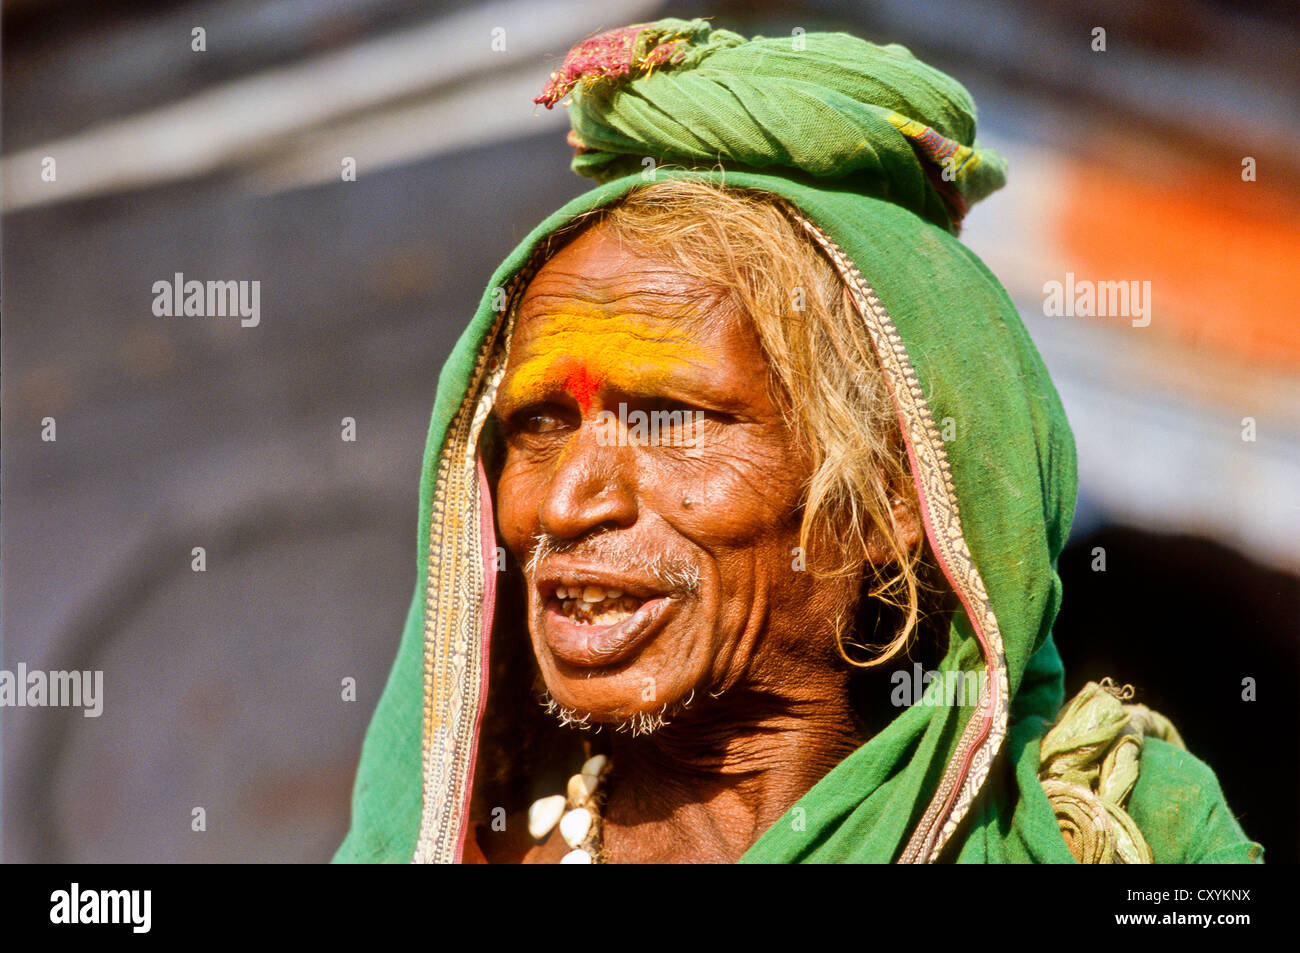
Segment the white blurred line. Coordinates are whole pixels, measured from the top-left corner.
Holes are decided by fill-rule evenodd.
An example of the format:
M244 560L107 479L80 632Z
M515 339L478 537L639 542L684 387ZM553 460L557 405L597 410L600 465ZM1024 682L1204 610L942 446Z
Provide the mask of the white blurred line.
M169 106L94 127L88 131L5 157L0 163L5 211L159 183L204 174L273 151L285 137L454 82L549 57L559 58L577 40L594 31L638 21L658 8L658 0L554 0L545 4L508 0L484 5L300 64L274 69L203 92ZM42 181L42 158L50 155L57 161L57 181ZM505 51L495 52L491 47L494 28L504 29Z
M1300 450L1294 432L1279 428L1274 420L1260 415L1258 442L1242 441L1240 420L1255 409L1227 407L1217 414L1169 395L1159 395L1136 385L1130 389L1078 373L1048 360L1078 445L1080 483L1084 493L1113 519L1148 530L1202 534L1237 546L1253 558L1293 573L1300 571L1300 512L1295 503L1295 488L1300 485Z
M275 156L249 170L251 187L263 195L340 180L342 157L354 158L359 176L444 154L532 133L567 128L568 116L565 109L546 110L531 103L545 82L546 72L531 65L503 75L478 82L471 88L435 100L371 113L331 127L307 132L282 145Z

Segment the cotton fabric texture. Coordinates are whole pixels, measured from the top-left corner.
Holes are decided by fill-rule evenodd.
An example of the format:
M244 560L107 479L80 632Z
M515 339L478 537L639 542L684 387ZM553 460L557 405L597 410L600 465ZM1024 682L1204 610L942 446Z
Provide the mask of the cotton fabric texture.
M486 414L504 366L515 304L554 236L580 217L644 185L650 157L655 178L692 177L778 196L838 270L871 337L899 413L930 549L959 600L940 670L982 677L986 692L980 705L915 704L905 708L817 784L745 853L742 862L1074 862L1038 777L1038 745L1064 701L1064 671L1050 632L1063 598L1055 563L1068 536L1077 487L1075 448L1068 422L1047 372L1007 293L979 259L954 237L967 208L1004 182L1003 160L976 144L974 106L962 86L897 46L877 46L844 34L826 34L747 40L697 21L668 20L604 34L575 48L540 100L571 99L575 169L604 183L544 220L501 264L439 378L421 478L416 588L394 666L366 736L353 797L352 827L334 859L349 862L461 861L479 788L513 770L510 748L492 747L489 723L529 718L536 701L516 696L498 673L528 642L511 624L495 568ZM1241 832L1209 767L1176 746L1148 739L1129 809L1159 863L1256 861L1263 852ZM954 423L957 437L945 442L940 428Z

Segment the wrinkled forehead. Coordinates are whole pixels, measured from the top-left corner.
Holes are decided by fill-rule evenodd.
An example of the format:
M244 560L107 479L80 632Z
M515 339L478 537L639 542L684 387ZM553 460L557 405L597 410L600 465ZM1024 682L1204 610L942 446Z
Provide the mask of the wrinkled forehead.
M632 249L596 228L578 238L542 267L524 292L513 333L503 391L506 396L539 389L575 374L609 380L617 377L632 386L721 363L731 358L753 360L753 334L748 322L741 322L726 290L685 274L666 260Z
M518 328L523 331L534 319L567 314L580 315L591 321L607 318L636 321L647 328L707 321L723 309L729 298L726 290L683 272L679 265L665 258L624 242L599 224L582 233L550 259L539 270L525 290L519 311Z

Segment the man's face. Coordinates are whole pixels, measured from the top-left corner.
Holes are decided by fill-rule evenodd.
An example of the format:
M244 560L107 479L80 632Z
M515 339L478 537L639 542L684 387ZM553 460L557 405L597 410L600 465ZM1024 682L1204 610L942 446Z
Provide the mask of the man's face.
M508 443L497 491L497 517L503 540L526 569L530 640L543 677L557 703L601 723L669 710L695 692L718 691L743 683L773 691L833 656L833 634L826 623L850 598L844 586L819 582L798 569L799 501L807 467L768 389L766 362L751 326L707 287L655 259L639 256L597 226L577 238L541 269L525 292L495 409ZM638 423L659 420L659 433Z

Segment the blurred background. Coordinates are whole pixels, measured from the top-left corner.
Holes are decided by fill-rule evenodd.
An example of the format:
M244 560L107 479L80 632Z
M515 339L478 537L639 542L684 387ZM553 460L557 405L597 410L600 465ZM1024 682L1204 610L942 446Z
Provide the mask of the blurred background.
M3 668L103 670L106 700L99 719L60 709L3 709L2 859L7 861L326 861L344 835L360 741L383 685L414 585L418 474L438 370L500 260L543 216L588 186L569 171L564 115L530 102L573 41L600 30L668 15L711 17L744 34L842 29L906 47L967 84L980 108L981 140L1009 157L1009 186L973 210L963 235L1015 298L1061 392L1078 441L1082 483L1057 634L1072 691L1105 674L1136 685L1139 699L1173 717L1193 751L1215 767L1235 813L1273 861L1296 861L1300 597L1300 328L1292 304L1300 260L1298 15L1282 0L1064 2L1060 0L671 3L643 0L416 2L412 0L193 0L185 2L6 0L3 7L2 560ZM261 320L155 317L152 285L179 272L198 280L260 280ZM1076 279L1151 281L1151 320L1045 316L1045 283ZM342 418L356 419L356 441L341 440ZM191 831L193 808L204 807L207 831ZM56 419L56 441L40 439L44 417ZM344 678L355 678L356 701L343 700ZM190 566L201 545L207 571Z

